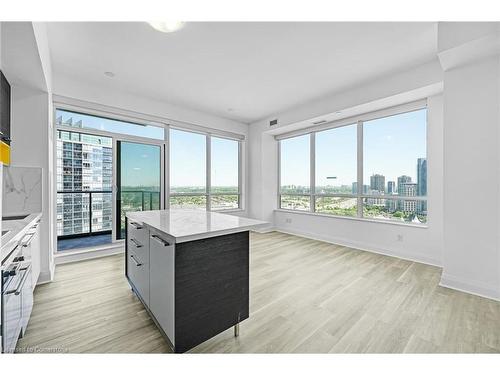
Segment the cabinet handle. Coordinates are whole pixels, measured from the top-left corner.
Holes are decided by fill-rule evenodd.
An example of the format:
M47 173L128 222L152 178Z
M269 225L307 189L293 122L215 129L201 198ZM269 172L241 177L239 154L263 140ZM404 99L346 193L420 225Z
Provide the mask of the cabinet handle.
M32 242L35 235L35 233L33 233L26 242L23 242L22 245L24 247L28 247L31 243Z
M23 276L17 286L14 290L6 291L5 294L12 294L19 295L27 279L27 277L31 268L31 265L30 265L26 268L20 270L25 272Z
M142 263L138 262L134 256L132 255L130 255L130 256L135 263L138 267L143 265Z
M143 245L136 240L137 239L131 238L131 242L138 248L141 248Z
M143 227L139 224L135 222L130 222L130 226L131 225L136 229L142 229Z
M170 246L170 244L166 241L161 238L157 235L153 235L155 234L151 235L151 238L156 240L158 242L164 246Z

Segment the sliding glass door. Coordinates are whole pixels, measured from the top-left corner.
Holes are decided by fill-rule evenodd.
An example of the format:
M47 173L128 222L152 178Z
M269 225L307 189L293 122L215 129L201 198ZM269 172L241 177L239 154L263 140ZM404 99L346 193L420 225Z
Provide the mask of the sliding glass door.
M117 187L116 196L116 239L123 239L125 235L125 213L131 211L136 211L159 210L162 206L163 152L161 145L123 141L118 140L117 143L117 165L116 176Z

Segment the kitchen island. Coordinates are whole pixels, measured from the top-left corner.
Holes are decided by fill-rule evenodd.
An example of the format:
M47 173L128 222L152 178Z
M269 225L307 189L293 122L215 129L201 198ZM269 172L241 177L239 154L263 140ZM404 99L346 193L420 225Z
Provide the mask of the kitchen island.
M249 317L249 230L267 223L236 216L198 210L173 209L156 211L132 212L126 214L126 255L125 272L132 289L142 302L174 352L182 353L231 327L235 326L235 336L239 331L239 323Z

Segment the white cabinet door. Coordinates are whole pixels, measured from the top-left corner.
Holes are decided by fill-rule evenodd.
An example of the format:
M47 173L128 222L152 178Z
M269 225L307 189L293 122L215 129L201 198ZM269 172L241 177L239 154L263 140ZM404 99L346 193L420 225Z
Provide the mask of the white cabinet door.
M175 283L175 246L167 236L151 231L150 241L150 309L154 316L173 345L175 345L175 297L174 293Z

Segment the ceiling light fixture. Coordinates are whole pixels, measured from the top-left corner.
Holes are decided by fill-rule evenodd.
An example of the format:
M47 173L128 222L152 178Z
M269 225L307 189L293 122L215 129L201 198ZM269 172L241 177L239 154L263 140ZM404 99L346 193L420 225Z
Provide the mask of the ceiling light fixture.
M106 71L105 73L104 71L104 75L110 78L112 78L116 75L114 73L110 71Z
M184 26L184 22L180 21L155 21L153 22L148 22L148 24L156 30L162 32L167 33L174 32L180 29Z

